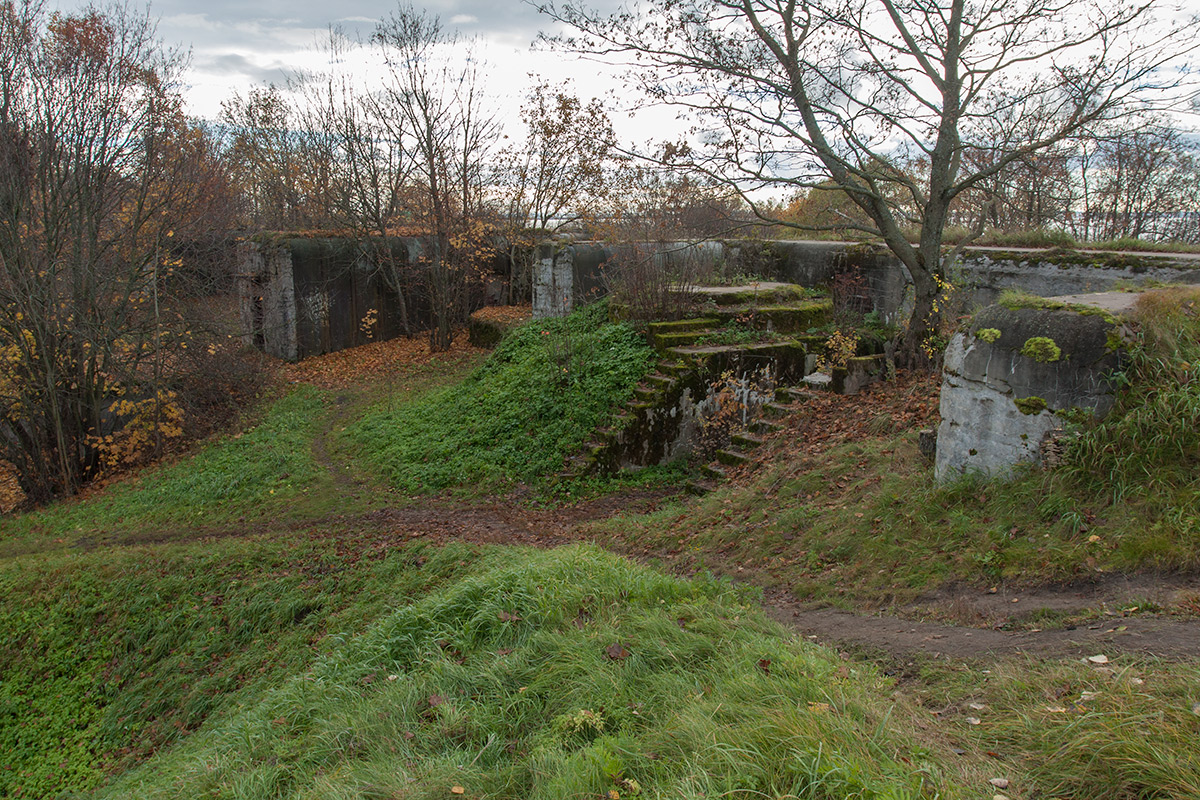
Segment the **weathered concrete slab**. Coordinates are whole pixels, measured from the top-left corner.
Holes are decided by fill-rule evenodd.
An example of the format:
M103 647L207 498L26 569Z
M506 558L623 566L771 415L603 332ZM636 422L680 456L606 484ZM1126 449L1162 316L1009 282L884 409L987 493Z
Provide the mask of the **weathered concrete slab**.
M935 470L937 480L947 480L968 472L1000 476L1019 463L1040 463L1042 441L1064 425L1063 413L1089 413L1100 419L1109 412L1113 402L1111 377L1121 366L1121 352L1112 317L1104 313L1085 313L1061 309L1029 308L1011 309L992 305L976 316L967 332L954 335L945 354Z

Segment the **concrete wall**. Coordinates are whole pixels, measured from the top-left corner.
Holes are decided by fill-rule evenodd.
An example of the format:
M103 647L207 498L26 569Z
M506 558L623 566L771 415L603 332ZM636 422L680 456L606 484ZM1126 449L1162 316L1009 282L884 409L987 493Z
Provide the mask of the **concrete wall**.
M565 316L574 308L602 296L606 291L602 267L613 257L614 250L599 243L576 243L563 246L553 243L545 243L539 246L532 277L532 301L534 318Z
M395 337L401 333L399 307L394 294L387 288L369 254L352 239L289 239L272 242L244 242L239 245L237 281L244 341L282 359L293 360ZM421 251L420 240L395 240L392 256L402 263L413 263ZM364 320L373 310L376 322L368 329Z
M900 261L882 247L832 242L730 240L693 243L673 242L611 248L588 242L556 247L556 261L543 260L535 270L535 315L567 313L575 302L538 301L539 292L554 291L559 299L579 297L579 291L562 292L560 287L567 275L551 276L556 264L578 252L581 256L571 261L570 281L586 281L591 290L603 290L602 266L630 257L651 257L664 265L677 265L689 259L696 265L733 274L752 274L809 287L825 286L840 270L857 269L864 276L873 305L885 320L898 323L907 317L909 276ZM1200 283L1200 272L1190 264L1173 262L1169 256L1026 252L998 250L967 250L951 278L955 286L965 291L964 307L981 308L994 302L1005 289L1017 289L1043 297L1105 291L1120 285L1139 286L1149 282L1172 283ZM604 258L588 255L603 252Z
M1120 368L1122 356L1111 317L1094 313L1029 308L1015 310L991 305L975 316L967 332L954 335L945 354L940 406L942 421L938 431L935 470L937 480L948 480L969 472L1000 476L1019 463L1039 463L1044 439L1065 424L1060 411L1087 412L1101 419L1113 406L1111 375ZM1048 340L1060 351L1057 356L1044 344Z
M236 279L244 343L284 360L296 360L298 356L295 289L293 279L291 249L285 244L263 244L247 241L239 244Z

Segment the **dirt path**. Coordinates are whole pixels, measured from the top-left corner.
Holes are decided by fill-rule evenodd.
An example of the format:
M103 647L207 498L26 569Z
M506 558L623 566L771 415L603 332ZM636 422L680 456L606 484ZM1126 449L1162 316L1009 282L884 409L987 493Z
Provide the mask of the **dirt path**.
M1200 618L1144 613L1134 603L1164 604L1175 593L1200 587L1200 579L1150 576L1115 576L1103 582L1088 585L983 593L973 589L945 590L926 603L900 612L923 615L953 608L958 615L975 614L984 623L976 626L913 621L902 617L812 607L795 601L786 591L769 590L764 593L764 610L773 618L811 640L831 646L882 653L901 659L920 653L936 658L984 658L1022 653L1036 656L1069 658L1134 653L1174 659L1200 658ZM562 509L536 510L504 501L479 506L434 502L416 507L385 509L350 523L385 546L419 539L439 544L454 540L491 544L555 547L586 540L603 547L611 544L580 533L583 523L605 519L619 512L651 512L671 492L653 491L609 496ZM1041 609L1059 615L1095 615L1097 609L1114 608L1109 616L1043 630L1000 630L989 623L1020 604L1023 617ZM643 560L656 560L657 554L620 553Z
M770 616L815 641L830 645L885 653L897 659L920 653L935 658L982 658L1020 653L1044 657L1081 657L1135 653L1173 659L1200 658L1200 619L1171 617L1154 614L1107 618L1045 630L1006 631L993 628L918 622L894 616L868 615L833 609L808 609L777 596L767 596L764 608ZM1074 610L1081 612L1096 608L1098 599L1083 596Z

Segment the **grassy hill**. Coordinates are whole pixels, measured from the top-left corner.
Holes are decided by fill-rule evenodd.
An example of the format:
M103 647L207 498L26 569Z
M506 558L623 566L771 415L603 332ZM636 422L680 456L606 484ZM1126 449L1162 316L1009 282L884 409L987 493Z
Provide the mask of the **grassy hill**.
M1195 567L1185 469L1160 491L1120 494L1096 457L1089 471L1031 473L1010 484L934 486L915 448L915 431L931 414L929 384L903 381L848 408L832 397L797 413L761 457L762 466L699 501L654 491L654 511L636 514L620 483L588 489L619 492L586 505L553 506L542 482L576 442L555 425L572 408L574 426L592 424L629 392L647 358L628 329L581 315L558 328L527 328L487 360L469 351L331 379L336 357L315 364L268 408L254 427L84 498L0 522L0 797L426 798L849 797L1200 797L1200 700L1195 660L1165 661L1114 650L1101 662L1062 661L999 653L968 660L842 652L815 644L766 619L760 605L762 586L852 607L906 602L933 588L1060 580L1115 570ZM457 424L477 434L498 419L526 434L512 450L493 446L499 431L443 442ZM563 340L588 357L561 379ZM1120 432L1097 430L1084 443L1097 449ZM652 564L637 564L610 551L639 555Z

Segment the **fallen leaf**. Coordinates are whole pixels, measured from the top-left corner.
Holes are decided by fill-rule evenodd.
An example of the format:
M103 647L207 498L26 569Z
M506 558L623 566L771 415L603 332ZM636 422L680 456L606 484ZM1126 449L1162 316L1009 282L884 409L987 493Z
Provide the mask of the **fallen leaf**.
M1004 778L991 778L988 783L997 788L1001 789L1005 789L1009 787L1009 780Z
M623 660L627 658L631 655L631 652L625 648L621 643L614 643L606 648L606 653L609 658L613 660Z
M1087 657L1087 661L1094 664L1106 664L1110 661L1107 656L1102 654L1098 654Z
M498 616L499 620L505 622L514 622L522 620L518 614L505 611L499 611Z
M757 663L758 668L764 672L765 674L770 675L770 671L771 659L762 658Z
M465 789L461 786L456 785L451 787L450 791L454 794L458 794L460 795L465 793Z
M1067 709L1062 706L1047 706L1046 711L1053 713L1066 713Z
M978 718L974 717L967 717L966 722L970 725L980 725L982 721Z
M1082 691L1080 697L1080 702L1087 702L1092 700L1099 696L1100 692L1086 691Z
M978 703L970 703L969 708L973 710L977 710L979 711L984 710L988 707L986 705Z

